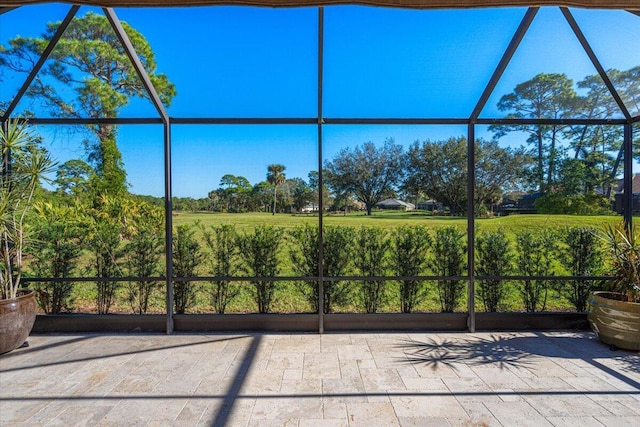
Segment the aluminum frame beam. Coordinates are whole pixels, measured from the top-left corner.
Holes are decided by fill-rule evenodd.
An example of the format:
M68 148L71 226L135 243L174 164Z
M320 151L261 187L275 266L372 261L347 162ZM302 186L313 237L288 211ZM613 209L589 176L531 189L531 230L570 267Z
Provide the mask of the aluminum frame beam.
M525 14L520 24L511 40L500 61L471 114L469 122L474 123L479 116L489 98L503 74L529 28L539 10L539 7L530 7Z
M103 8L104 13L125 50L126 53L133 65L154 106L165 124L169 124L169 117L160 98L143 65L122 25L113 8Z
M322 121L321 125L465 125L472 123L479 125L511 124L570 125L624 125L630 122L625 119L550 119L482 118L473 121L467 118L410 118L404 119L392 118L292 118L178 118L170 117L171 125L301 125L318 125L318 120ZM130 125L145 124L163 124L162 118L45 118L31 117L28 121L33 124L46 125L69 125L102 124ZM640 116L632 118L631 122L640 121Z
M318 222L319 231L318 252L318 333L324 334L324 241L323 210L324 212L323 193L324 182L323 173L323 118L324 66L324 7L318 7L318 68L317 97L318 101L317 108L317 130L318 152L318 207L319 209Z
M562 13L594 66L610 92L627 121L632 119L628 109L622 100L603 67L594 52L576 21L567 7L559 7Z
M12 100L1 119L1 121L7 120L11 115L31 84L49 56L66 30L69 24L75 16L79 8L79 5L73 5L70 9L54 35L43 52L14 98Z

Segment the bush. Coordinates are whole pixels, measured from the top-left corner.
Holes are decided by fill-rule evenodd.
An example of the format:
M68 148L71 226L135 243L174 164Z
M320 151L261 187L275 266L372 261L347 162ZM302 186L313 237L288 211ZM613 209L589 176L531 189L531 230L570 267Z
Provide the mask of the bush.
M114 280L108 280L121 276L121 271L120 264L123 254L119 247L120 243L120 227L113 221L102 221L94 223L90 241L90 246L93 258L93 265L97 277L105 279L96 281L97 294L96 295L96 302L98 314L108 314L110 309L113 304L116 293L119 287L119 282Z
M427 251L432 242L429 234L426 228L421 226L412 227L408 226L401 226L393 230L392 235L392 248L391 265L392 273L397 276L418 276L424 274L427 264ZM408 279L400 281L399 295L400 299L400 310L404 313L411 313L419 302L425 297L425 287L423 281Z
M206 245L211 252L208 258L208 264L210 275L217 277L228 277L237 275L239 260L239 256L237 243L238 235L234 226L228 225L213 226L208 229L202 226L201 227ZM209 282L214 286L210 297L215 311L219 314L224 314L227 306L239 293L239 288L231 288L232 284L231 280L220 279Z
M199 241L195 238L195 232L193 228L187 225L179 225L176 230L173 237L173 277L184 278L196 276L196 270L203 258ZM174 305L176 314L184 314L188 307L194 306L197 291L194 285L189 281L174 281Z
M353 229L349 227L335 226L324 227L323 238L323 276L328 277L345 275L352 256L352 250L354 235ZM319 228L305 224L304 226L295 228L289 232L297 248L290 251L290 257L294 271L300 276L316 276L319 272ZM348 289L341 281L324 281L323 286L323 307L324 313L331 313L336 305L345 303L348 298L347 293ZM300 283L303 293L311 305L314 312L319 312L319 289L317 281L311 282L306 281Z
M253 234L245 234L238 237L238 244L243 264L244 271L251 276L260 277L273 277L278 275L280 270L280 265L278 257L278 252L283 239L284 232L282 228L276 227L269 225L259 225L254 229ZM270 312L271 303L276 289L277 283L274 281L254 279L250 282L254 285L254 298L258 306L259 313L266 313Z
M538 214L549 214L594 215L612 215L613 213L609 200L605 197L597 194L571 194L554 193L541 196L535 203L535 207Z
M480 276L500 276L507 275L511 269L511 264L513 257L507 236L503 229L487 232L478 235L476 239L476 274ZM477 291L486 312L497 312L503 301L506 294L506 283L502 280L487 279L489 280L477 280Z
M436 229L433 247L433 258L430 262L430 266L436 276L462 276L466 267L466 263L465 259L466 255L465 236L461 230L454 226L447 226ZM460 300L464 293L465 287L463 280L449 279L440 279L437 284L439 298L442 312L454 312L458 305Z
M567 229L563 236L563 241L566 245L560 253L560 260L571 276L593 276L601 273L603 265L602 254L602 249L600 245L600 241L596 234L595 229L584 227L572 227ZM586 279L580 279L562 283L561 291L575 307L578 312L586 312L588 296L595 286L595 281Z
M145 201L130 198L128 201L127 210L131 218L128 233L130 240L125 248L126 263L129 275L140 278L158 276L161 271L159 263L164 248L163 217L163 212L161 208ZM153 292L161 286L161 282L153 280L142 280L126 283L128 301L134 313L142 314L147 312L150 298Z
M356 234L355 241L356 247L354 255L354 264L358 275L375 277L385 275L387 263L386 255L389 247L389 240L386 230L376 227L362 227ZM368 313L376 313L385 301L386 297L385 292L385 282L381 280L362 280L362 297L365 310Z
M538 232L524 231L516 234L517 249L516 264L519 274L523 276L549 276L553 275L552 268L553 254L556 250L555 241L555 236L549 230ZM520 290L521 295L526 311L531 312L540 311L544 311L546 307L547 298L550 281L543 279L527 279L521 281L522 286Z
M47 202L35 206L37 231L33 254L33 271L37 277L47 277L59 279L72 277L82 250L82 238L84 234L81 217L74 208L66 206L60 206ZM38 304L46 314L57 314L71 309L72 299L73 283L62 280L58 281L34 283Z
M164 246L161 228L149 227L143 226L132 238L125 248L127 268L128 266L129 275L136 277L151 277L157 275L159 271L159 262ZM137 280L139 281L127 283L127 292L128 300L134 313L142 314L147 312L151 294L160 287L161 282L152 280Z

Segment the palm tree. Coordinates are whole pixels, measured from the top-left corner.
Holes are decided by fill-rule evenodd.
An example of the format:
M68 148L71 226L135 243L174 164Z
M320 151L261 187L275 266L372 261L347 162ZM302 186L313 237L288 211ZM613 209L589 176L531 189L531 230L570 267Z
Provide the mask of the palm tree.
M274 186L274 193L273 208L272 215L275 215L276 210L277 192L277 187L285 182L286 178L284 172L286 166L279 164L272 164L268 166L267 181Z

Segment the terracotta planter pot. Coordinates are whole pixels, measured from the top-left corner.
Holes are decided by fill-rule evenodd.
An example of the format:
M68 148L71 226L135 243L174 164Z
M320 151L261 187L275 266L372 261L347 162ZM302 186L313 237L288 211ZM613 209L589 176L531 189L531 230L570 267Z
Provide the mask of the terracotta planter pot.
M15 349L22 345L26 340L34 324L36 316L36 305L35 292L28 290L22 290L16 299L0 300L0 354L6 353Z
M590 295L589 304L588 320L593 331L597 333L599 339L604 343L615 346L622 349L640 351L640 303L628 302L625 295L617 293L605 292L595 292Z

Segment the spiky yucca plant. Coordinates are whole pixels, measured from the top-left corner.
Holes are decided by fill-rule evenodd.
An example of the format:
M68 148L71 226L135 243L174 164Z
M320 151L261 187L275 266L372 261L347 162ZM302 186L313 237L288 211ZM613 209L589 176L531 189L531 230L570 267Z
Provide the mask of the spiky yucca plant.
M15 299L20 288L23 266L23 252L28 236L25 220L33 205L33 197L40 182L53 167L53 163L47 152L36 144L37 140L26 122L17 119L8 121L6 129L0 129L0 143L2 159L2 171L0 175L0 255L2 259L0 263L0 299Z
M614 278L609 281L613 291L621 293L627 296L628 301L640 303L640 232L637 227L627 227L622 224L614 226L609 226L605 231L603 235L608 250L611 256L609 262L610 268L609 272Z

